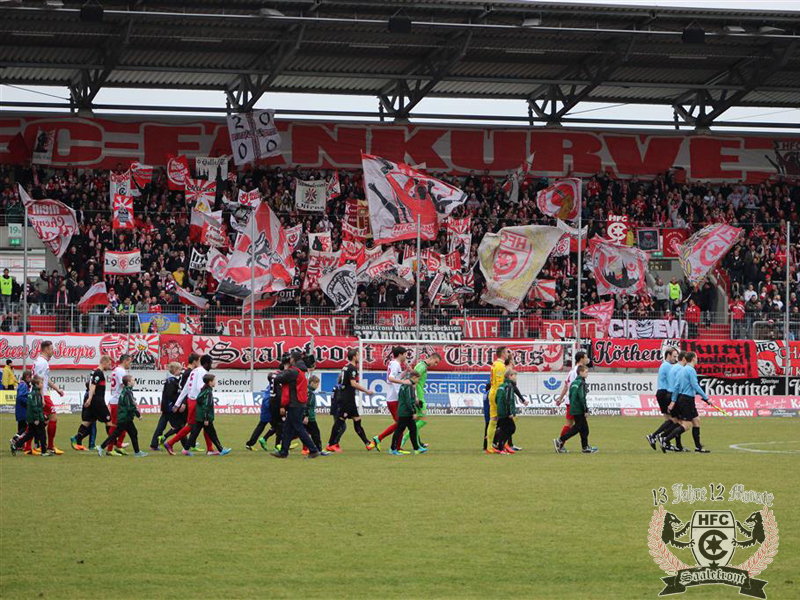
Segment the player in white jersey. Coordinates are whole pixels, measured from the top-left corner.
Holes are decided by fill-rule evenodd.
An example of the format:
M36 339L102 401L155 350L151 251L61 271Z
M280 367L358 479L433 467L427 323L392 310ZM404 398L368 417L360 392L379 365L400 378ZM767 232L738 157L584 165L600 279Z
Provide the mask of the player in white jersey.
M110 411L111 419L109 423L109 437L113 434L117 424L118 404L123 387L123 378L127 375L132 363L131 357L127 354L121 355L117 366L112 372L110 379L110 393L108 405ZM111 449L111 453L123 454L127 454L123 449L123 441L125 437L124 431L116 440L116 449Z
M173 445L190 434L195 424L197 398L204 385L203 378L211 370L212 362L210 355L203 355L200 359L200 365L193 369L173 408L173 412L178 412L185 400L187 404L187 418L186 425L172 438L164 442L164 447L170 455L174 454ZM207 452L213 452L212 440L204 430ZM190 450L183 450L183 455L191 455Z
M397 414L397 410L400 387L403 385L411 385L411 381L407 378L403 379L403 375L406 371L407 349L401 346L393 347L392 354L392 359L389 363L387 370L387 390L386 397L387 407L393 419L393 423L380 434L372 438L371 448L380 451L380 443L383 439L392 435L396 429L398 419Z
M54 454L60 455L64 452L55 447L54 443L57 427L57 417L49 391L53 390L61 396L64 397L64 392L61 388L50 381L50 370L49 361L52 357L54 353L52 341L46 340L42 342L40 349L40 355L35 359L33 368L34 374L42 378L42 390L44 397L44 414L47 421L47 449Z
M589 359L585 351L578 351L575 355L575 359L574 364L568 375L561 392L556 402L556 406L560 406L562 402L566 401L566 423L562 429L559 437L567 434L572 428L574 424L574 420L570 414L569 405L569 397L568 392L571 385L577 377L577 370L579 366L588 366Z

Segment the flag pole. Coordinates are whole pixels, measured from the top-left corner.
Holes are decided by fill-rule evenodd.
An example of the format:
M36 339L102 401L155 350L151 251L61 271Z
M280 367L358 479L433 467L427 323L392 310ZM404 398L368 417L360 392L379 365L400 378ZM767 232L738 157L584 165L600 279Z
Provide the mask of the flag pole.
M578 240L577 263L577 323L575 336L576 340L575 351L580 350L581 340L581 321L582 299L581 289L582 279L582 198L582 192L578 204L579 213L578 216Z
M251 241L250 245L251 251L251 278L250 313L251 318L250 327L250 350L251 354L250 361L250 393L254 394L254 363L255 359L254 352L254 316L255 294L254 280L255 258L255 237L256 211L251 209Z
M790 304L790 270L791 224L787 219L786 252L786 273L785 306L784 346L784 371L786 391L786 395L791 395L790 388L790 338L789 334Z
M28 222L27 217L28 213L27 206L23 200L24 213L23 220L23 244L24 248L23 261L23 283L22 287L23 307L23 345L25 349L23 356L23 373L26 369L28 354L27 338L28 326L28 312L27 295L28 273Z
M416 283L416 335L417 339L420 339L421 323L421 287L420 283L421 263L421 214L418 214L417 223L417 228L416 251L417 256Z

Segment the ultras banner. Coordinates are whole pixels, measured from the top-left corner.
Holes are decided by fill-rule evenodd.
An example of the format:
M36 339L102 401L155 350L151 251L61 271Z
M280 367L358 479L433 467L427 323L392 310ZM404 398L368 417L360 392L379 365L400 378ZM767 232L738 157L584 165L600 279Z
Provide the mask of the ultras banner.
M361 152L381 156L396 162L425 163L429 172L489 172L503 176L518 168L524 157L534 154L531 170L544 177L588 176L604 171L619 177L652 177L673 167L678 181L686 180L758 182L778 174L797 175L800 171L795 150L800 138L789 135L686 135L681 133L605 131L532 128L488 128L416 125L313 122L295 120L275 122L282 139L279 155L262 161L271 165L355 169L361 167ZM53 167L101 168L112 169L122 162L123 168L135 161L163 167L168 155L215 156L230 154L230 140L226 121L163 117L144 120L120 117L98 119L5 114L0 119L0 162L12 156L7 144L20 132L29 148L34 147L38 130L54 130Z
M4 365L9 358L14 369L22 369L23 359L27 353L28 365L38 356L43 340L53 341L54 355L50 362L51 369L83 369L96 368L102 355L109 355L115 361L125 352L132 355L136 367L156 367L159 351L159 334L69 334L65 335L32 333L27 336L27 347L22 334L11 333L0 336L0 359Z

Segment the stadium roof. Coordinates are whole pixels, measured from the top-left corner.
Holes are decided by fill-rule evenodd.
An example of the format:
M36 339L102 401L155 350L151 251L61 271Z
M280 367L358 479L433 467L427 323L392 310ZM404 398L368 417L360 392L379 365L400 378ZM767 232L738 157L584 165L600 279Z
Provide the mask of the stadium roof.
M787 11L720 10L488 0L279 0L91 1L53 0L0 0L0 84L69 86L72 109L90 109L102 87L209 90L223 91L230 110L249 109L267 92L368 95L377 97L386 117L405 120L424 97L527 99L532 119L553 123L562 120L580 101L672 105L680 122L706 128L730 107L800 107L800 13Z

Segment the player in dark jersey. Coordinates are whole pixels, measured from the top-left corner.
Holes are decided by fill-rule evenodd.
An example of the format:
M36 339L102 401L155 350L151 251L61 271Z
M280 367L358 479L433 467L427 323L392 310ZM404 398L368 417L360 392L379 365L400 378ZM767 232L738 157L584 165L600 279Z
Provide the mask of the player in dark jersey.
M70 439L72 449L79 451L87 450L81 443L85 437L90 435L92 424L99 421L108 425L111 417L105 400L106 382L104 371L108 371L112 365L112 361L109 356L103 355L100 360L98 368L93 371L90 377L87 394L81 412L81 424L78 429L77 434Z
M340 372L337 384L338 404L338 418L334 422L328 445L325 449L329 452L341 452L338 442L342 432L342 427L348 418L352 419L354 428L368 450L371 449L371 444L364 431L356 400L356 390L373 396L374 392L368 389L358 382L359 374L358 366L360 358L357 349L349 349L347 355L348 363Z
M268 450L267 441L272 435L276 435L276 449L282 438L282 417L280 413L280 403L281 385L275 382L276 376L290 364L290 358L288 354L281 358L279 371L269 374L267 387L262 393L261 411L259 422L253 431L250 438L246 443L246 449L253 451L254 446L258 442L264 450ZM262 436L267 425L271 425L269 431Z

